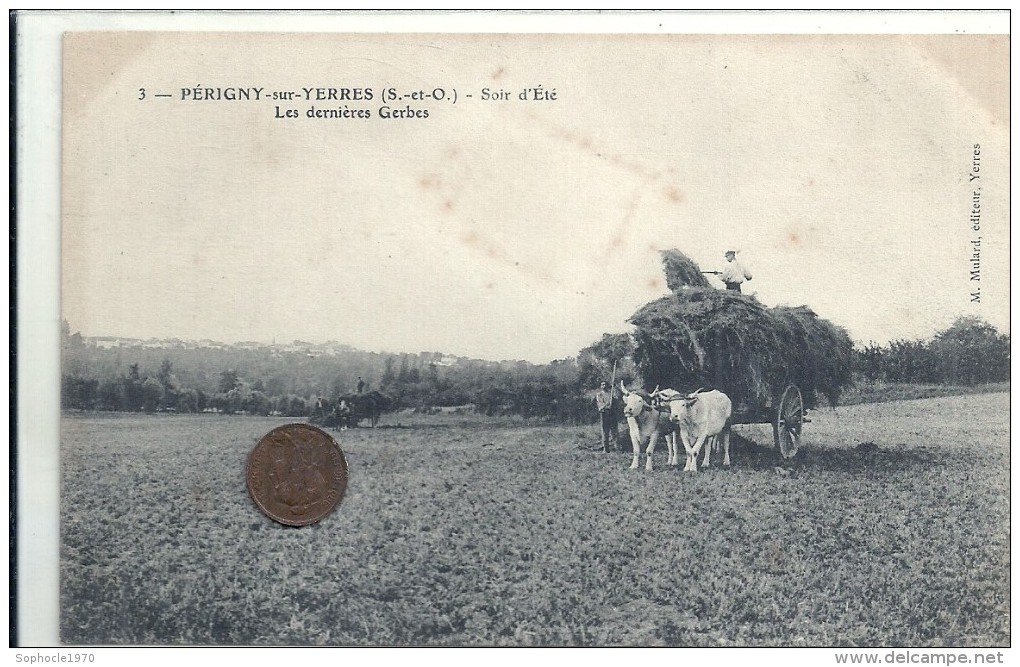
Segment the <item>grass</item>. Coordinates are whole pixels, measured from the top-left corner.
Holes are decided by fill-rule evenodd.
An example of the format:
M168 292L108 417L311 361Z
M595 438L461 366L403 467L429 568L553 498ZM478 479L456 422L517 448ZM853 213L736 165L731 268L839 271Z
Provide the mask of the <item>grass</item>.
M246 494L243 472L246 455L261 435L286 420L219 416L78 416L65 418L62 447L61 632L65 643L139 644L849 646L1000 646L1009 644L1009 495L1008 394L987 394L819 410L812 414L801 457L785 465L760 444L769 437L766 427L739 426L733 470L687 475L667 467L661 450L654 473L626 470L631 455L596 453L597 428L520 425L463 416L401 416L401 427L352 430L337 434L351 464L350 487L338 510L318 524L298 529L281 526L261 515Z

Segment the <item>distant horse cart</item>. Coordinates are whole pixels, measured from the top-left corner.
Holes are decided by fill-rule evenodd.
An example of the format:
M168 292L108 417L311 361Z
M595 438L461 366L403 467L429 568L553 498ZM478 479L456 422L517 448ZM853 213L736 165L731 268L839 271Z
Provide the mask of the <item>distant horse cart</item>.
M376 427L382 414L391 409L392 400L384 394L375 390L361 394L350 394L342 395L334 400L322 398L318 400L311 416L312 421L333 429L338 430L359 426L361 422L367 420L374 429Z

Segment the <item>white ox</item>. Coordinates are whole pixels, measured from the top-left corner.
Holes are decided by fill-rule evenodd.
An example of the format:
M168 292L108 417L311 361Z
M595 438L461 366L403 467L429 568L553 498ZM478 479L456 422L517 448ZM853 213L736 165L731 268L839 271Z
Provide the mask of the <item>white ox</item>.
M722 447L724 454L723 467L730 467L729 443L730 439L730 420L732 412L731 400L723 393L717 390L703 392L699 391L688 395L677 395L668 399L672 421L677 427L682 442L687 454L687 460L684 471L698 472L697 458L703 446L708 442L702 467L709 467L713 445Z
M669 454L668 461L670 465L678 465L679 461L676 439L676 430L670 420L670 413L666 405L650 399L637 392L628 391L621 380L621 388L623 392L624 414L628 423L633 450L633 458L629 469L638 469L641 447L647 441L646 460L646 470L651 471L653 467L652 459L659 437L665 437ZM656 391L656 395L660 396L673 390ZM676 391L672 393L681 396Z

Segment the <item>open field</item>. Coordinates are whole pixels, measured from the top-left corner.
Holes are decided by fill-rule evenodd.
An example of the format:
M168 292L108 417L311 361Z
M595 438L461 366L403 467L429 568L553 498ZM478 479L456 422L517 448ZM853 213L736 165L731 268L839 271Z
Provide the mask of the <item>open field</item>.
M62 639L69 644L575 645L1000 646L1009 644L1009 480L1008 393L851 406L812 414L799 459L783 465L769 451L746 445L734 452L734 469L687 475L666 466L661 448L654 473L626 470L631 455L596 453L597 428L534 426L455 416L383 418L387 428L350 430L337 435L351 463L350 487L338 510L318 524L298 529L282 527L260 514L247 495L243 473L246 456L261 435L287 420L251 417L104 415L66 416L62 447ZM738 427L737 433L763 444L771 435L766 427Z
M846 405L943 397L987 393L1009 392L1009 382L1002 382L966 386L959 385L905 383L891 383L876 381L858 380L841 394L839 404Z

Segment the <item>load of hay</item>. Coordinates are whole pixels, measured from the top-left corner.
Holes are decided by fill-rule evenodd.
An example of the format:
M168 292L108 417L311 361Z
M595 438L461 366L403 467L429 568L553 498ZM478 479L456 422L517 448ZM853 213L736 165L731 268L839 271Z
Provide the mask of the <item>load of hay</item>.
M646 383L683 390L717 388L728 394L734 403L761 408L772 405L788 384L795 384L800 388L807 408L815 407L823 395L831 405L837 405L841 391L851 382L850 367L852 343L845 329L819 317L807 307L765 307L755 297L710 287L696 264L677 250L662 253L668 283L675 293L644 305L628 320L636 327L634 359Z

